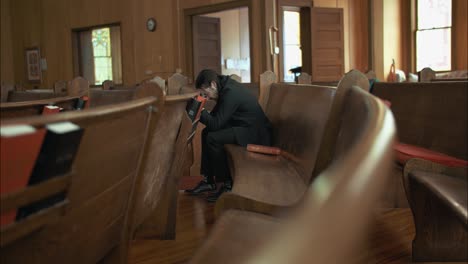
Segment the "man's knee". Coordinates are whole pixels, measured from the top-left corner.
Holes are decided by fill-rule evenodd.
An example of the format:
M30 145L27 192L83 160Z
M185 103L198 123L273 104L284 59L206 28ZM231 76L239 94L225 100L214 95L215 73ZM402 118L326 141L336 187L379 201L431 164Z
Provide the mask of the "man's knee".
M207 143L211 146L222 146L222 144L220 144L220 143L217 139L217 138L214 133L206 133L206 134L205 138Z

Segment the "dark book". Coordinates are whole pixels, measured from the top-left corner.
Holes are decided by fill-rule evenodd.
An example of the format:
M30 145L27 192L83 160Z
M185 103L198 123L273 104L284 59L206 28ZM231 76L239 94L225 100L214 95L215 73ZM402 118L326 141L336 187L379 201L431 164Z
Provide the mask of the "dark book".
M45 129L37 129L28 125L15 125L13 126L6 126L0 128L1 139L0 140L1 157L0 176L0 192L1 196L24 189L30 178L32 171L37 159L45 134ZM13 222L16 218L17 210L13 210L1 214L0 226L4 226Z
M82 96L82 97L77 99L75 107L76 110L81 110L89 107L89 105L90 101L88 96Z
M204 106L206 102L207 98L201 95L197 95L196 97L191 99L187 104L186 110L188 115L192 121L192 122L199 119Z
M46 125L47 131L35 165L28 183L28 185L35 185L56 176L62 176L71 171L70 170L78 150L83 133L83 129L76 125L70 122L63 122ZM21 208L18 213L17 220L18 220L63 200L66 194L58 194L27 206Z

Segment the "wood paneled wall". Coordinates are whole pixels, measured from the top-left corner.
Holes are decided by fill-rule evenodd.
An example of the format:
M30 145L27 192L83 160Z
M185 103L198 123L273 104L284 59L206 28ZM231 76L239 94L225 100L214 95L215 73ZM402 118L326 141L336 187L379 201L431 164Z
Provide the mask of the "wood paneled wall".
M365 72L371 69L369 62L369 20L370 22L369 13L369 0L351 0L348 5L349 7L349 54L349 60L350 68L360 70L358 71Z
M455 35L453 46L454 52L452 57L454 70L464 70L468 69L468 12L468 2L465 0L453 0L453 8L454 12L453 16L453 31Z
M1 0L1 32L1 51L0 80L3 82L13 84L14 82L14 62L12 54L12 42L11 21L10 2L6 0Z
M124 83L131 84L154 75L166 78L180 68L185 75L188 68L185 50L185 24L184 9L200 7L229 2L232 0L138 0L2 0L1 28L1 81L13 81L29 87L34 86L26 81L24 57L24 48L40 46L42 57L47 60L47 69L43 73L43 81L40 87L51 87L55 81L73 79L71 31L78 28L114 23L120 23L122 40L122 71ZM370 11L374 19L374 32L367 32L369 0L313 0L315 7L340 7L344 9L345 33L345 71L354 68L364 71L370 68L367 47L369 34L373 39L374 45L373 55L374 69L380 79L386 79L392 58L396 58L397 68L411 70L407 59L411 46L399 30L406 27L409 19L402 2L407 0L371 0L373 6L381 7ZM253 83L261 72L271 68L271 58L268 47L268 27L275 24L274 9L275 0L249 0L252 8L251 58ZM456 6L454 16L454 31L456 38L454 42L455 63L456 69L467 69L467 43L467 0L453 0ZM158 23L156 31L148 32L145 27L145 22L150 17L154 17Z

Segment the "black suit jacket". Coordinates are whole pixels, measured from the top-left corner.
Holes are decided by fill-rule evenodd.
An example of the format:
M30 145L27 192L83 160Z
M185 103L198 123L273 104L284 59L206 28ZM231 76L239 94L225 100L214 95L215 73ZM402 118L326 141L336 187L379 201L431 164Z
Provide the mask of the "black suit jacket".
M222 76L219 81L218 93L218 102L211 113L205 110L201 112L200 122L204 124L209 131L215 131L229 128L233 128L234 133L238 144L242 146L249 144L271 145L271 124L259 104L256 97L245 87L241 84L227 76Z

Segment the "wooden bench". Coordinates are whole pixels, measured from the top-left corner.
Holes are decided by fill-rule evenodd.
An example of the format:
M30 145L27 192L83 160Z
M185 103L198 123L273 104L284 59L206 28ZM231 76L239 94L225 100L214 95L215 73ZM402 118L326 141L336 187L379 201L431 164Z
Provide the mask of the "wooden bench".
M421 82L438 82L459 81L468 81L468 72L467 70L461 71L455 71L442 73L438 73L430 68L431 67L427 67L422 69L422 70L418 72L418 81Z
M270 214L295 206L302 198L313 178L314 169L316 175L328 166L329 159L319 159L319 155L328 155L332 158L328 150L322 150L319 154L319 148L329 148L334 146L321 146L321 141L338 132L338 127L330 127L329 122L339 123L342 106L345 92L354 84L368 85L367 80L363 74L353 70L343 78L338 89L326 86L283 84L272 84L266 107L266 113L273 126L273 145L282 149L281 156L271 156L247 152L243 147L235 145L229 145L225 147L227 153L230 170L234 182L232 191L222 195L216 204L216 215L229 208L234 208ZM343 96L335 97L336 91L340 91ZM332 111L332 102L336 109ZM316 168L316 159L320 166ZM332 114L334 121L329 121ZM323 138L323 134L328 136Z
M467 167L448 167L425 160L417 159L411 159L406 164L404 168L404 179L405 187L408 198L413 214L416 232L412 245L412 261L419 261L434 262L439 261L443 262L452 261L468 261L468 184Z
M375 82L372 94L391 103L390 109L394 114L398 131L399 142L442 153L460 159L467 160L467 111L468 82L432 82L410 83L395 83ZM403 164L395 163L388 191L383 206L388 207L408 207L402 181Z
M372 213L379 196L385 191L385 183L389 175L390 166L393 158L392 147L395 136L395 127L391 113L383 104L361 89L353 87L346 94L342 111L340 132L335 140L334 158L331 164L317 176L308 188L300 206L278 218L262 214L234 209L228 210L219 217L208 238L189 263L352 263L363 263L362 254L367 232L371 225Z
M73 94L61 97L54 97L47 99L33 100L29 101L13 102L0 103L0 112L1 118L10 118L37 115L41 114L44 106L51 105L55 105L60 107L65 110L63 111L74 110L77 100L83 96L89 96L89 86L83 86L78 89L73 89Z
M70 202L65 215L57 223L46 226L40 230L1 248L0 258L2 263L96 263L102 261L109 263L127 263L126 256L129 242L128 213L134 194L135 182L139 182L144 170L141 165L149 150L149 138L153 136L160 109L163 103L162 97L160 93L153 96L121 104L82 111L74 111L56 115L40 116L2 121L1 125L18 124L29 124L35 126L42 126L49 123L68 121L75 123L85 130L72 169L75 173L68 194Z
M181 95L172 95L166 96L165 105L161 112L159 125L154 132L155 133L150 143L151 149L148 154L147 162L144 165L144 174L140 181L136 185L136 197L134 201L134 205L131 222L131 233L136 238L142 238L175 239L175 229L177 205L178 185L185 163L188 139L192 131L192 123L185 110L188 101L196 95L196 93L190 93Z

